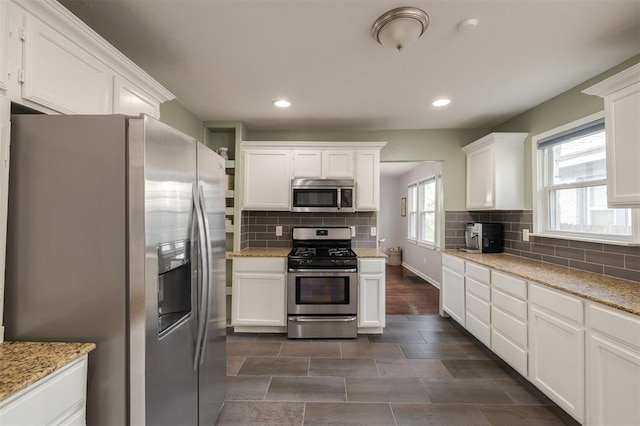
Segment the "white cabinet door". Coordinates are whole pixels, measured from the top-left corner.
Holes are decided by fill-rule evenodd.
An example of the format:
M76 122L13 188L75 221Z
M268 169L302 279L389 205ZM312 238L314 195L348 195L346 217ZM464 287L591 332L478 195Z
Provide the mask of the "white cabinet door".
M583 93L604 97L606 145L607 179L607 199L609 207L619 208L628 207L635 208L640 207L640 170L637 165L640 157L640 126L638 118L640 114L640 64L635 65L584 90Z
M609 207L640 207L640 169L638 165L640 158L640 81L605 97L605 120L607 166L607 199Z
M10 140L10 102L8 98L0 95L0 342L3 342L4 330L2 319L3 319L4 293L4 281L6 246L7 218L9 179Z
M285 274L264 273L236 272L233 278L232 305L232 325L237 326L286 326L286 283Z
M61 113L72 114L104 114L111 113L112 74L104 64L59 32L32 16L26 15L27 34L24 43L24 72L22 94L23 99Z
M359 274L359 298L358 327L385 327L385 282L383 274Z
M380 202L379 198L380 190L380 150L356 150L356 211L378 211L380 207Z
M292 178L322 178L322 150L293 150L291 154L292 168Z
M114 79L114 103L113 112L121 114L136 116L140 114L145 114L158 119L160 118L160 105L158 101L130 82L120 77L116 76Z
M493 146L488 146L476 152L467 154L467 194L466 205L468 209L479 208L489 208L494 206L494 163Z
M592 333L588 339L589 361L587 372L587 392L588 424L592 425L615 426L640 425L640 352L633 350L597 333Z
M353 151L349 150L322 150L322 177L328 179L354 179Z
M580 422L584 422L584 362L585 356L584 329L560 318L544 311L533 303L530 308L529 331L529 380L567 412Z
M463 326L465 326L465 280L463 275L446 267L442 267L442 284L441 288L442 292L442 309L448 313L453 319Z
M6 58L7 54L8 40L6 28L8 19L6 1L0 1L0 44L1 48L0 61L0 90L6 90L7 86L7 77Z
M247 210L290 210L290 178L290 150L272 150L246 149L243 153L243 208Z
M385 261L381 258L374 258L370 259L359 259L358 264L359 271L358 278L359 282L358 289L358 327L374 327L380 329L385 326L386 313L385 282Z

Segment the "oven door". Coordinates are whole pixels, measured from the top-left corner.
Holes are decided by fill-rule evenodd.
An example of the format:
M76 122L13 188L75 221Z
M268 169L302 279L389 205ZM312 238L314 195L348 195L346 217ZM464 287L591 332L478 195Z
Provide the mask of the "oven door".
M289 270L287 284L287 302L289 315L342 315L346 314L355 315L358 307L357 272L323 269L316 270Z

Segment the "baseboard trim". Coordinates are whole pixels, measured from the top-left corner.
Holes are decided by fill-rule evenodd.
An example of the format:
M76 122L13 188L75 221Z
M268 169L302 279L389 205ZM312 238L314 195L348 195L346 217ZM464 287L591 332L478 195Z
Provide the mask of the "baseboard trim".
M436 282L421 272L414 268L404 262L402 262L402 266L412 272L416 275L420 277L436 288L440 290L440 284Z

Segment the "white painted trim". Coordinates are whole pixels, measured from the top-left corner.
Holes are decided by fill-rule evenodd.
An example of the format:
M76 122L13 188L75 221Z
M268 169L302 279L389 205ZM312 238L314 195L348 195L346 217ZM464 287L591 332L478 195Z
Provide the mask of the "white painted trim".
M334 149L338 150L355 149L380 149L385 146L388 142L366 141L359 142L349 141L242 141L241 144L243 148L280 148L313 149Z
M582 93L604 97L616 91L640 81L640 63L637 64L618 73L582 91Z
M440 289L440 284L436 282L431 278L427 276L423 273L412 267L403 261L401 266L407 269L416 275L422 278L426 281L431 285L438 289Z

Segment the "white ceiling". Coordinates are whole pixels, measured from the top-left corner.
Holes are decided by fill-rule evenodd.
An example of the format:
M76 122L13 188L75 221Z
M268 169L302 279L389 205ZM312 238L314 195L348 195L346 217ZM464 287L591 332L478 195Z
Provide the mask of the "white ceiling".
M489 128L550 98L640 53L640 0L442 0L436 1L324 0L60 0L69 9L177 96L180 103L203 120L241 120L252 129L396 129ZM422 38L401 52L378 45L369 32L376 17L398 6L415 6L427 11L431 23ZM456 25L468 18L477 18L480 24L475 32L459 32ZM271 102L284 96L294 104L289 110L276 109ZM443 96L450 97L453 104L438 110L430 102Z

